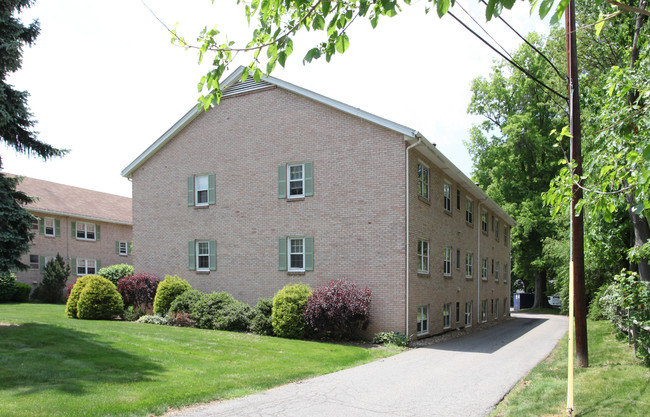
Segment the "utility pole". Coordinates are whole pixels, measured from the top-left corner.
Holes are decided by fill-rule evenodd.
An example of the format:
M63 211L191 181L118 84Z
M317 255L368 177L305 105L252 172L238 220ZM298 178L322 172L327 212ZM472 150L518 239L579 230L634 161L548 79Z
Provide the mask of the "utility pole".
M583 368L588 367L588 353L584 267L584 228L582 212L578 215L575 214L575 207L583 197L582 184L581 131L580 114L576 39L575 8L574 0L571 0L565 12L567 65L569 84L569 107L571 140L570 159L574 162L573 172L572 197L570 210L571 226L571 264L573 279L576 351L577 355L577 366Z

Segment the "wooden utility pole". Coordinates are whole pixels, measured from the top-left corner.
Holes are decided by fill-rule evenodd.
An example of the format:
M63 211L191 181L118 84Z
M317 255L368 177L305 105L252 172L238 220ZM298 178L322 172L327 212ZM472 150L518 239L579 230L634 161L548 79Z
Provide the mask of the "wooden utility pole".
M581 186L582 181L581 130L578 79L578 73L576 39L575 8L574 0L571 0L565 12L567 64L569 84L569 107L571 142L570 159L574 162L571 209L571 265L573 277L576 351L578 367L588 367L588 353L584 267L584 229L582 211L579 215L575 215L575 207L584 195Z

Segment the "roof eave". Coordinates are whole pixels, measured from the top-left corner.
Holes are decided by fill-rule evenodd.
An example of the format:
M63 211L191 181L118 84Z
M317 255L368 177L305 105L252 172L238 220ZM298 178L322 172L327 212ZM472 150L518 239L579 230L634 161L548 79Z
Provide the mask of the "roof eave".
M126 221L113 219L109 219L97 217L82 215L74 213L63 212L52 210L37 208L24 207L28 212L41 213L48 215L53 215L67 217L72 217L84 220L107 223L123 225L129 226L133 226L133 223Z

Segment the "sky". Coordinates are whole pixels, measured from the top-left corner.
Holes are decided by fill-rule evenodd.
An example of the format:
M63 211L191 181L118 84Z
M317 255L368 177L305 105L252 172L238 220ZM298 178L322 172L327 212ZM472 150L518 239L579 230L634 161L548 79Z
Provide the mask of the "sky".
M216 25L222 34L242 45L248 41L250 32L242 8L233 0L174 0L39 0L19 16L24 23L39 19L41 32L34 45L24 49L22 68L8 78L9 83L30 93L28 104L34 116L39 139L56 147L69 149L68 155L45 162L39 158L18 154L12 149L0 144L3 167L5 172L131 197L131 184L120 172L197 103L199 78L209 70L210 58L199 66L196 52L171 45L171 36L163 24L174 27L189 41L195 39L202 28ZM449 16L439 19L435 12L424 14L425 1L415 1L396 17L381 19L374 31L367 20L358 19L349 31L350 47L344 54L334 56L329 64L323 58L303 66L302 57L325 33L302 33L294 38L294 52L287 61L285 70L278 65L272 76L404 125L420 132L467 175L471 175L472 161L463 142L469 138L469 128L482 119L466 114L471 97L471 80L489 75L497 55ZM508 51L514 51L521 42L503 23L496 21L485 23L484 7L475 0L461 0L451 10L464 21L472 22L460 8L459 3ZM531 31L548 34L548 24L531 15L527 2L518 1L512 11L501 14L522 36ZM249 62L250 56L238 55L226 75Z

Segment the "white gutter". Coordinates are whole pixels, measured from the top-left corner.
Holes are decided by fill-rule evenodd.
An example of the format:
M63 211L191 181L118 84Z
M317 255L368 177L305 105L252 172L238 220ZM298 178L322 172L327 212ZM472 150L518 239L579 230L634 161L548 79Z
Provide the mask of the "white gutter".
M410 235L410 224L409 220L410 216L409 207L409 201L410 197L409 188L409 150L414 147L422 143L422 137L418 135L418 142L408 146L406 149L405 154L406 161L405 166L406 209L406 234L405 232L406 239L405 244L406 250L405 269L406 267L405 282L405 336L409 337L408 331L409 319L409 259L410 253L409 249L410 247L409 243Z
M100 222L123 225L133 226L132 222L90 216L72 213L52 210L38 208L36 209L27 207L26 210L30 212L34 212L65 217L72 217L77 218L82 220L86 220L96 222Z

